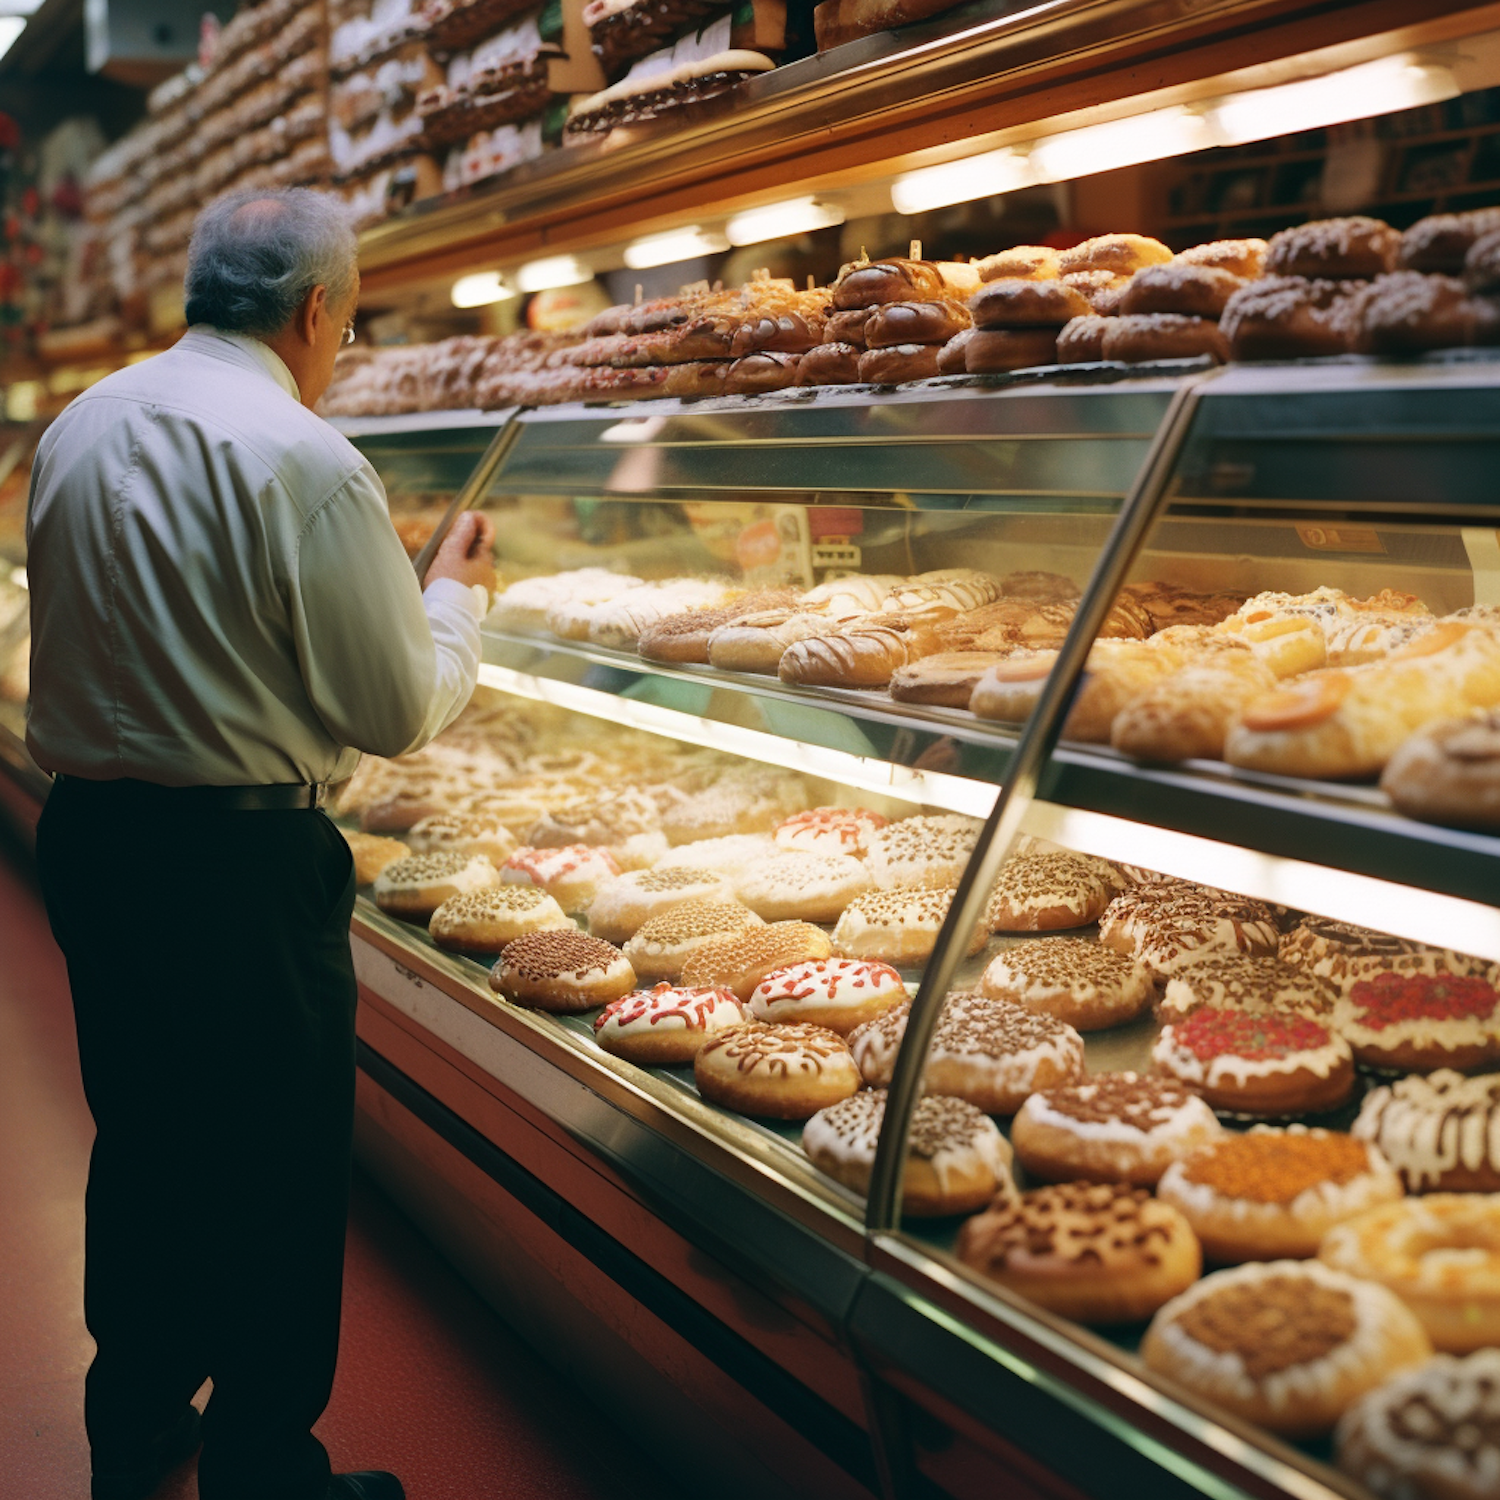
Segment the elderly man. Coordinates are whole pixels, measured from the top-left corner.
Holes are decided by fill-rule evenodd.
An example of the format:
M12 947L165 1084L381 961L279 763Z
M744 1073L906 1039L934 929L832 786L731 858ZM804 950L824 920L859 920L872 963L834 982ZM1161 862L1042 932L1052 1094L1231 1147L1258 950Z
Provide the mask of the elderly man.
M85 1091L97 1127L86 1198L85 1316L98 1348L85 1383L94 1500L138 1500L199 1444L192 1394L211 1377L199 1468L201 1500L400 1500L401 1484L385 1473L330 1475L327 1453L311 1432L329 1397L336 1356L353 1107L355 982L347 933L355 886L348 847L319 807L323 786L351 774L361 751L391 756L420 747L454 719L474 690L493 533L486 519L463 517L420 587L391 525L381 484L359 452L315 415L359 295L354 239L335 199L295 190L233 197L205 210L194 229L186 281L188 332L172 350L107 378L76 399L48 430L36 457L29 520L33 645L29 748L56 779L38 830L38 862L51 925L68 962Z

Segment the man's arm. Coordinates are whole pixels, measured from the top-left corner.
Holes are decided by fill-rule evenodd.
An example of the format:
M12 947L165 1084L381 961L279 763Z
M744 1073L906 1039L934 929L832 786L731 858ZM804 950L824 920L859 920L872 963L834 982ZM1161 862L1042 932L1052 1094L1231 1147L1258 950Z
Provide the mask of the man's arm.
M419 748L449 725L472 696L477 676L483 608L471 584L492 582L492 524L476 514L459 517L433 564L424 594L391 524L383 494L370 472L361 470L317 509L302 532L290 593L291 620L303 679L313 705L334 740L369 753L392 756Z

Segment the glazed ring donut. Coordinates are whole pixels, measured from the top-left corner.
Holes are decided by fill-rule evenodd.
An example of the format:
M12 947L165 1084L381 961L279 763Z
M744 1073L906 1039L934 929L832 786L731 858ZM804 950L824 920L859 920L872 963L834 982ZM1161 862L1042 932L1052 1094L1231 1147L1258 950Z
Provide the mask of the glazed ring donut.
M1409 1496L1447 1500L1490 1500L1500 1463L1500 1445L1494 1436L1500 1427L1500 1350L1484 1349L1462 1358L1440 1354L1417 1369L1402 1373L1360 1399L1340 1420L1337 1431L1338 1466L1374 1494L1390 1497Z
M1419 220L1402 234L1397 264L1403 269L1456 277L1462 274L1467 253L1477 239L1487 233L1500 228L1500 210L1492 208L1461 213L1432 215Z
M1119 276L1129 276L1146 266L1163 263L1173 259L1169 248L1154 238L1130 233L1117 233L1091 238L1061 253L1059 260L1060 273L1100 270Z
M1404 1195L1400 1181L1378 1150L1346 1134L1294 1125L1284 1130L1259 1126L1244 1134L1231 1133L1206 1143L1169 1166L1156 1187L1160 1198L1175 1205L1193 1227L1208 1259L1224 1264L1312 1256L1332 1226Z
M1441 1069L1468 1071L1500 1062L1500 993L1489 979L1478 975L1405 975L1386 973L1356 983L1336 1004L1333 1023L1351 1047L1356 1061L1370 1068L1429 1073Z
M501 876L489 859L481 855L448 852L413 856L388 864L375 879L372 894L377 906L392 915L410 921L426 924L440 905L452 897L468 892L482 890L500 884Z
M1250 283L1230 297L1219 324L1235 360L1281 359L1344 354L1352 351L1359 331L1359 304L1354 295L1364 287L1362 283L1324 279L1312 280L1291 276L1271 276Z
M845 1035L908 999L907 989L898 972L887 964L836 958L798 963L771 973L756 986L749 998L749 1009L756 1019L772 1023L804 1023L821 1026Z
M890 385L934 377L940 373L937 362L938 345L909 343L867 350L859 357L859 382L880 385Z
M963 1225L955 1252L971 1268L1050 1311L1089 1325L1141 1322L1193 1284L1201 1272L1201 1255L1191 1230L1176 1210L1152 1198L1146 1190L1123 1185L1074 1182L1035 1189L1012 1201L1001 1200Z
M762 919L737 901L695 899L677 904L643 922L624 946L625 954L641 978L652 981L679 979L687 961L698 951L726 937L734 936L762 924Z
M1417 1315L1438 1349L1457 1354L1500 1344L1500 1195L1442 1193L1387 1203L1330 1228L1318 1253L1323 1262L1347 1274L1375 1281L1391 1290Z
M1493 1193L1500 1190L1500 1073L1467 1077L1446 1069L1426 1076L1413 1075L1369 1092L1351 1129L1353 1134L1376 1145L1413 1192L1449 1191Z
M928 1094L918 1101L912 1120L902 1184L902 1213L916 1217L937 1217L976 1212L999 1196L1010 1198L1016 1192L1010 1175L1011 1149L991 1118L961 1099ZM885 1092L864 1090L818 1112L809 1119L802 1134L803 1149L818 1169L861 1195L866 1195L885 1108Z
M1073 318L1059 331L1056 342L1056 359L1059 364L1094 363L1104 360L1103 343L1111 319L1091 313Z
M1286 1437L1311 1438L1327 1432L1354 1401L1392 1376L1420 1364L1431 1356L1431 1344L1415 1316L1390 1292L1373 1282L1356 1280L1315 1261L1281 1261L1246 1264L1209 1275L1159 1310L1141 1346L1141 1356L1150 1368L1245 1419Z
M1136 961L1091 941L1067 938L1049 938L1022 942L1003 948L989 964L980 982L980 992L1059 1019L1082 1033L1099 1030L1131 1021L1149 1005L1155 988L1151 973Z
M744 1114L781 1119L805 1119L855 1093L860 1089L860 1074L842 1037L832 1031L808 1025L770 1025L752 1021L714 1033L701 1045L694 1058L694 1077L702 1098Z
M1175 258L1177 263L1225 270L1244 279L1258 278L1263 274L1267 242L1257 238L1208 242L1182 251Z
M698 900L721 902L733 900L733 880L722 871L686 866L665 868L629 871L600 887L587 912L590 933L607 941L621 944L629 940L647 921L687 902Z
M846 342L825 342L806 352L799 360L796 381L797 386L853 384L860 380L859 367L861 348Z
M1111 318L1102 338L1103 355L1106 360L1127 363L1142 363L1158 360L1188 358L1207 355L1219 362L1228 360L1228 345L1216 322L1208 318L1160 312Z
M605 1051L640 1065L681 1065L691 1062L704 1041L712 1034L748 1020L743 1005L728 990L684 988L661 983L648 990L635 990L608 1004L594 1022L595 1036Z
M1492 830L1500 827L1500 709L1492 708L1467 718L1449 719L1426 727L1407 739L1393 755L1381 777L1381 786L1399 811L1410 817L1451 826Z
M943 344L972 323L968 311L959 305L944 301L890 303L872 309L864 326L866 348L873 349L915 344Z
M1121 293L1120 310L1121 315L1176 314L1218 320L1231 295L1245 284L1245 278L1222 268L1197 265L1178 259L1168 263L1143 268L1132 277Z
M1059 328L1073 318L1090 312L1089 303L1079 292L1057 280L1027 280L1013 278L989 281L971 298L969 306L976 327L983 330L1037 327Z
M537 886L504 884L478 891L471 891L449 898L436 909L429 923L429 933L436 945L448 951L470 954L498 954L512 941L530 932L552 930L574 930L574 926L555 899Z
M1198 1146L1220 1138L1225 1130L1206 1103L1195 1093L1170 1081L1125 1072L1098 1074L1082 1082L1039 1091L1029 1096L1015 1116L1011 1138L1016 1154L1029 1176L1046 1181L1084 1180L1154 1186L1170 1164Z
M1309 222L1276 233L1269 242L1265 260L1266 275L1340 279L1368 279L1392 270L1401 244L1401 234L1382 221L1363 215Z
M1056 329L1051 326L1030 328L1023 327L976 330L965 347L966 372L970 374L1003 374L1011 371L1056 363Z
M1334 1109L1350 1098L1356 1077L1348 1044L1323 1023L1301 1014L1255 1016L1238 1010L1204 1006L1180 1023L1164 1027L1151 1051L1157 1070L1197 1090L1214 1109L1252 1117L1297 1116Z
M490 987L516 1004L556 1013L575 1013L590 1010L619 998L635 987L636 977L627 958L611 944L575 931L550 930L530 933L509 943L490 973Z

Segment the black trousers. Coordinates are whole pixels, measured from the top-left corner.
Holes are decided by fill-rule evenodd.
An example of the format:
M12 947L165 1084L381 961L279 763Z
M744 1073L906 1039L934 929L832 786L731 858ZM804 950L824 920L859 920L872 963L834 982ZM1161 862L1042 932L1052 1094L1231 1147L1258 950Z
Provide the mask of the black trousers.
M353 861L339 832L320 811L174 812L170 795L143 803L116 787L68 780L56 785L38 827L37 854L49 922L68 963L86 1097L96 1125L86 1198L85 1315L98 1349L86 1381L86 1420L95 1472L133 1467L151 1438L169 1427L207 1376L215 1383L204 1423L198 1482L202 1500L316 1500L327 1486L328 1455L309 1430L327 1405L336 1359L353 1116L355 983L347 929L354 899Z

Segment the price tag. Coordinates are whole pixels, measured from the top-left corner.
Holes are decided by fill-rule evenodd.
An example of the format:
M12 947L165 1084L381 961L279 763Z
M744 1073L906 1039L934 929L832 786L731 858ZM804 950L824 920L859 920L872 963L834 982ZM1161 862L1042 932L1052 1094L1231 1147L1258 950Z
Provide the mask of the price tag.
M1305 546L1313 550L1352 553L1382 554L1387 550L1377 531L1371 528L1298 524L1295 530Z

